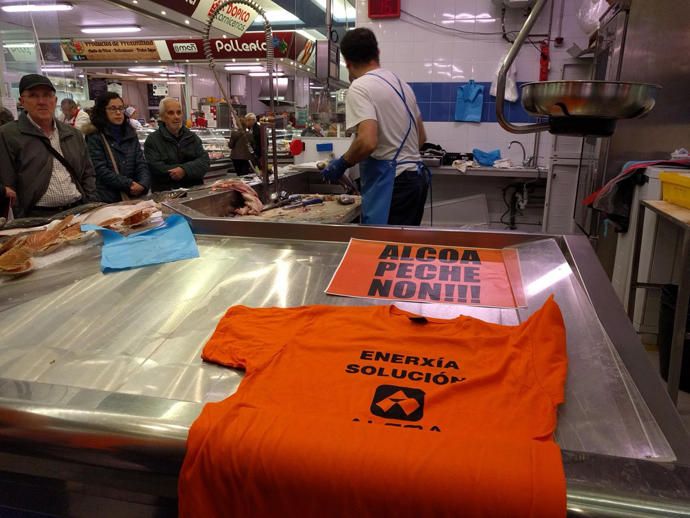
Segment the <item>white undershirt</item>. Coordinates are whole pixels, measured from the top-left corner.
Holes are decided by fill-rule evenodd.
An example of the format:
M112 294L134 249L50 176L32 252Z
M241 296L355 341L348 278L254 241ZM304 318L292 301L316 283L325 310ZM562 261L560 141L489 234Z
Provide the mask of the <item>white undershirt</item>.
M364 75L353 81L348 91L346 98L346 122L347 128L353 130L360 123L365 120L375 120L378 124L378 144L371 156L376 159L392 160L407 130L410 118L402 100L385 81L378 77L370 75ZM370 72L385 77L399 92L401 83L406 102L416 121L422 118L412 89L404 82L399 83L397 77L391 72L380 68ZM397 160L399 161L420 161L418 132L414 124ZM415 168L411 163L397 166L396 175L406 170Z

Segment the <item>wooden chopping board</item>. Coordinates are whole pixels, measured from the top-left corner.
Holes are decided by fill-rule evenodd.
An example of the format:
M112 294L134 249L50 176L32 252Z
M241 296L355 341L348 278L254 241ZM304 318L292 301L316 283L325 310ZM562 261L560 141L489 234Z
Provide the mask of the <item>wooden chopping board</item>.
M310 205L304 208L288 209L281 207L268 210L257 216L249 215L240 217L245 220L279 222L300 222L309 223L340 224L349 223L356 219L361 213L361 196L353 196L355 203L348 205L343 205L334 200L325 200L320 204Z

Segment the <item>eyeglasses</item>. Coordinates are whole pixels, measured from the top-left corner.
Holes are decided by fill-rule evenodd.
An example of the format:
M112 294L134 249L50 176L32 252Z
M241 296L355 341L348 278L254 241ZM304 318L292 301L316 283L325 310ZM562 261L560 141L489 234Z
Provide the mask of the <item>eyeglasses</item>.
M123 106L109 106L111 107L107 107L106 110L114 113L117 112L121 113L125 111L125 107Z

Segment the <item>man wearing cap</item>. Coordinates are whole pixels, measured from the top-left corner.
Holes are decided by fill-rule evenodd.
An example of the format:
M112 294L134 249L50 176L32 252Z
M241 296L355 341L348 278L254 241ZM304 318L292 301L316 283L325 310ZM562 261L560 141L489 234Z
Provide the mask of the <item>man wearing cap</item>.
M96 201L95 175L83 136L75 128L55 120L54 116L57 100L54 87L47 77L36 74L22 76L19 86L20 97L19 101L24 110L17 120L0 127L0 182L14 190L17 194L13 209L15 217L38 216L49 216L80 204Z

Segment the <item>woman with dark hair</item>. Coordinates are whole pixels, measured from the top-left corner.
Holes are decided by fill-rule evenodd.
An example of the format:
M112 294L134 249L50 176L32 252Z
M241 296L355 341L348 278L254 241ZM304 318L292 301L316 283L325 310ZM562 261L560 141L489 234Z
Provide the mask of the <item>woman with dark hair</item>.
M89 153L96 172L96 186L99 200L110 203L145 195L150 188L150 174L136 132L129 123L122 98L114 92L107 92L96 100L92 115L92 124L84 128Z
M238 176L249 175L252 171L252 167L250 161L255 157L249 141L251 135L248 130L245 117L239 118L239 127L232 131L229 143L231 150L231 158L235 171Z

